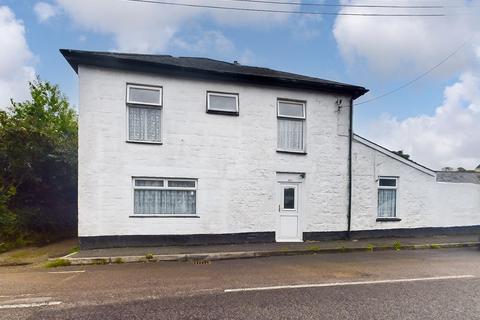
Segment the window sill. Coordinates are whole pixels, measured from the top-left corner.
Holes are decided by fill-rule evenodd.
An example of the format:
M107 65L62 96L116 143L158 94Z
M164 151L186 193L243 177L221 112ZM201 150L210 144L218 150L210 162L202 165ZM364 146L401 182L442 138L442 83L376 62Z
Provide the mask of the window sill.
M295 154L302 155L307 155L307 152L303 151L293 151L277 149L276 152L279 153Z
M239 112L237 110L236 112L232 111L213 110L211 110L207 109L207 113L212 114L226 115L233 116L239 116Z
M140 144L146 144L159 145L163 145L163 142L144 141L138 141L130 140L126 140L127 143Z
M178 214L173 215L171 214L135 214L128 217L133 218L200 218L200 216L198 215L192 215L194 214L189 215L183 214L184 215Z
M377 218L376 221L379 222L396 222L401 221L401 218Z

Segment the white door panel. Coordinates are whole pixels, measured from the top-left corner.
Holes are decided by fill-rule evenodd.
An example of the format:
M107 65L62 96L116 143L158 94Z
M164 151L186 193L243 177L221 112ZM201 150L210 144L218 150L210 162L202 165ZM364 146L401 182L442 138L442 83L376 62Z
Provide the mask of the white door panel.
M279 182L277 190L278 208L277 230L276 235L276 241L281 242L297 242L302 241L301 223L300 206L301 202L300 191L301 183Z

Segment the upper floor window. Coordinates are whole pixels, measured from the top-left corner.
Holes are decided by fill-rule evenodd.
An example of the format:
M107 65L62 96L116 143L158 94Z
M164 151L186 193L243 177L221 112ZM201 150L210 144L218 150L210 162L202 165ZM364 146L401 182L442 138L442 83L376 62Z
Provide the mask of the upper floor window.
M390 177L379 177L378 182L378 205L377 212L378 218L396 218L397 188L398 178Z
M278 151L296 152L301 153L305 152L305 122L306 118L305 107L305 102L282 100L278 100L277 107L278 131L277 136L277 145Z
M224 114L239 115L239 94L229 93L211 92L207 92L207 112L212 113Z
M162 100L162 88L160 87L137 85L128 84L127 89L128 127L128 141L136 142L161 143Z

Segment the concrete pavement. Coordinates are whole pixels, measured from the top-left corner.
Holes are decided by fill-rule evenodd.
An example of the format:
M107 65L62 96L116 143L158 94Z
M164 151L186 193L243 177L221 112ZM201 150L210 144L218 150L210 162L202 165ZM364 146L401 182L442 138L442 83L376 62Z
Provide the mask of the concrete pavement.
M351 240L313 241L297 243L268 243L246 244L220 245L178 246L150 247L132 247L84 250L61 258L72 265L143 262L171 261L206 260L219 260L298 255L345 252L391 250L457 248L462 247L480 246L478 235L444 235L439 236L401 238L384 238Z
M248 260L213 261L208 264L194 264L190 262L163 262L152 264L128 264L73 267L46 270L23 267L11 268L0 268L0 319L232 319L480 319L480 252L475 248L408 251L389 251L285 257L276 257ZM229 289L259 288L259 287L283 286L274 290L256 290L244 292L228 292ZM322 287L310 287L313 284L329 285Z

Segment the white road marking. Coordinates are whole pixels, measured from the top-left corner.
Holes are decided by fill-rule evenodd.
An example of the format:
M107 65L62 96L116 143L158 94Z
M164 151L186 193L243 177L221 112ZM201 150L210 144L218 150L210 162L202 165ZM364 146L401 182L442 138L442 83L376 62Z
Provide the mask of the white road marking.
M87 270L73 270L71 271L55 271L49 272L47 273L54 274L62 274L79 273L83 273Z
M61 257L63 259L68 258L79 253L80 252L76 251L74 252L73 252L69 254L65 255L67 256Z
M49 306L58 305L62 303L61 301L45 301L47 302L32 303L14 304L4 305L0 305L0 309L7 309L26 308L36 307Z
M258 291L274 290L285 289L308 288L324 287L345 286L359 285L378 284L398 283L407 282L427 281L444 280L456 279L475 278L475 275L458 275L454 276L440 276L436 277L414 278L397 279L365 281L349 282L322 283L318 284L310 284L288 285L277 286L259 287L229 289L224 290L225 293L235 292Z
M37 295L33 293L29 293L31 294L26 294L10 295L0 295L0 298L12 298L17 297L32 296Z

